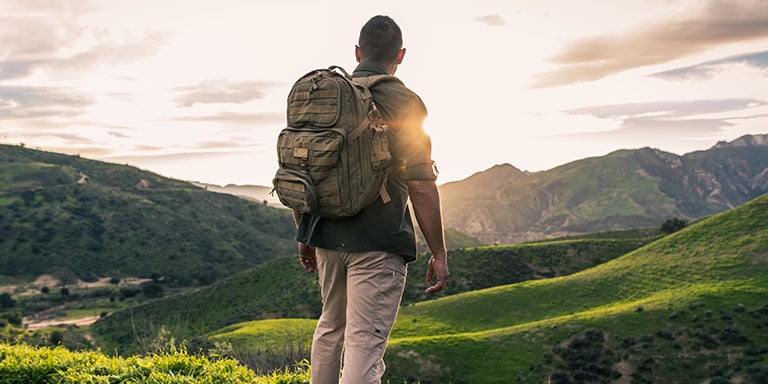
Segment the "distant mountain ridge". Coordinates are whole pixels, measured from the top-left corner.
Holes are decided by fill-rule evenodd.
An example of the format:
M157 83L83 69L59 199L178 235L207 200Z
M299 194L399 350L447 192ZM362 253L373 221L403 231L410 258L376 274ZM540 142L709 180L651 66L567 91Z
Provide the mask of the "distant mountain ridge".
M191 181L192 184L205 189L209 191L229 194L245 198L251 200L264 203L279 208L285 208L279 201L276 195L271 195L272 187L253 185L244 185L228 184L224 186L201 182Z
M764 145L768 145L768 134L764 134L762 135L746 135L729 142L722 141L717 143L713 148L717 148L739 146Z
M719 143L708 150L692 152L681 156L655 149L619 150L604 156L582 159L542 172L524 172L508 164L498 165L463 180L441 185L445 225L488 242L507 243L577 233L646 226L657 226L666 219L675 217L694 219L735 207L768 192L768 135L747 135L727 143Z

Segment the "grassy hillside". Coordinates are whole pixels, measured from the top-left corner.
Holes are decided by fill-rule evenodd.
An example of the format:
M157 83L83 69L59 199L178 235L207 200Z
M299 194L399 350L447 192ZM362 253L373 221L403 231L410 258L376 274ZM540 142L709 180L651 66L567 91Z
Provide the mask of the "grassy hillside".
M568 275L601 264L638 248L660 237L656 230L648 229L631 230L594 233L575 238L564 238L509 245L472 247L454 250L449 253L451 276L450 282L444 291L438 297L536 279L543 279ZM434 298L423 291L432 284L424 281L426 274L426 256L422 262L413 263L409 266L407 283L403 299L403 305Z
M178 338L190 340L229 325L259 319L289 318L318 318L321 307L320 296L316 276L301 269L295 258L291 257L271 261L196 291L163 299L113 314L93 325L92 330L97 333L109 349L117 348L124 353L131 353L142 349L142 344L165 326ZM446 294L451 294L538 278L567 275L612 259L649 242L655 237L654 232L634 231L629 234L605 233L595 234L593 238L570 239L512 246L469 248L451 252L451 270L453 276ZM425 267L426 257L409 265L409 278L405 287L404 304L426 299Z
M108 349L116 348L122 353L134 353L144 349L142 344L154 338L163 327L179 339L189 340L232 324L251 320L287 317L312 317L317 315L320 309L319 292L315 276L303 271L293 257L273 260L195 291L161 299L124 311L116 312L92 325L91 329Z
M531 281L451 296L402 308L387 356L389 377L395 380L418 378L425 382L480 383L517 382L529 383L604 382L648 383L671 382L727 382L732 379L747 383L760 383L768 381L768 334L764 331L768 324L768 198L768 194L740 207L707 219L619 258L576 274L552 279Z
M98 276L163 276L166 280L182 285L206 283L293 251L293 227L288 212L223 194L209 192L187 183L166 178L136 168L12 146L0 145L0 275L31 277L43 274L52 274L64 281L77 278L91 280Z

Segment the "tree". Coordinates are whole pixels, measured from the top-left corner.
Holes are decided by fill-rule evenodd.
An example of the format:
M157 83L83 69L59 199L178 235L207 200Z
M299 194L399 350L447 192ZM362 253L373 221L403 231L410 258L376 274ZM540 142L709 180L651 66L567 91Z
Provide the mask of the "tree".
M667 234L670 234L678 231L686 227L688 223L687 220L675 217L676 218L669 219L662 223L660 227L660 232Z
M7 293L4 293L0 294L0 308L12 308L16 306L16 301L12 298L10 294L6 292Z
M163 286L153 281L149 281L141 284L141 290L145 297L150 298L158 298L163 296L163 290L164 292Z

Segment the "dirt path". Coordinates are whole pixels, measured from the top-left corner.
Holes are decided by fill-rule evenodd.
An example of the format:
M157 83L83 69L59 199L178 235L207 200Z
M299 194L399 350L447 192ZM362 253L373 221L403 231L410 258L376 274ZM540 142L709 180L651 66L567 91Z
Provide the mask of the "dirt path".
M67 325L88 326L96 322L100 317L98 316L92 316L86 317L73 319L61 320L47 320L35 322L29 322L26 318L23 323L29 330L36 330L49 327L63 325Z

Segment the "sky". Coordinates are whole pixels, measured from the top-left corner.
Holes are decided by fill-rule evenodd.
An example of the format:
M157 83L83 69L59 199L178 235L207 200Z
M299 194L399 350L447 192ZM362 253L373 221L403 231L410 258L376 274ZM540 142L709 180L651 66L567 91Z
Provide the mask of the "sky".
M270 185L277 166L275 141L285 122L285 100L293 81L311 70L337 64L351 71L355 66L354 49L361 26L374 14L390 15L402 28L406 55L396 74L423 99L430 113L425 126L433 141L433 157L440 171L439 184L459 180L503 162L533 172L621 149L651 147L681 155L749 134L768 134L768 1L760 0L391 0L386 2L289 0L278 1L234 0L3 0L0 4L0 142L141 167L177 179L211 183Z

